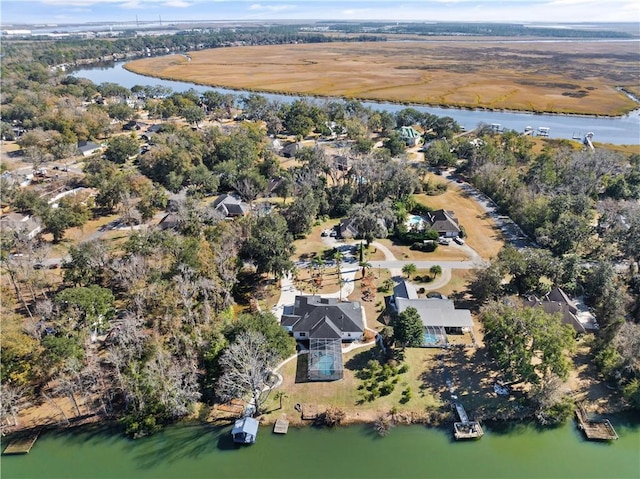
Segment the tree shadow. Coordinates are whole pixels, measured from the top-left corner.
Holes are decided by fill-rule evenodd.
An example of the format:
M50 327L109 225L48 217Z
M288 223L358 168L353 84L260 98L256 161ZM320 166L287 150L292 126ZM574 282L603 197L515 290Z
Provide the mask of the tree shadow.
M384 363L385 359L382 351L380 348L374 347L358 353L356 354L345 363L344 364L345 368L354 371L359 371L365 368L370 360L377 360L381 363Z

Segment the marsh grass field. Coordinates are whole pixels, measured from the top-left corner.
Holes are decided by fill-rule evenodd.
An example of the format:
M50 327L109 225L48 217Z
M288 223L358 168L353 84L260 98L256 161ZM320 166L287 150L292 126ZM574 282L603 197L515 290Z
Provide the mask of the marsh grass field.
M455 107L516 110L546 113L566 113L616 116L624 114L638 105L617 88L636 93L640 90L638 71L640 56L637 41L541 42L521 40L473 40L466 41L428 41L344 42L313 44L256 46L224 48L191 52L188 56L174 55L137 60L127 64L126 68L136 73L165 79L258 92L270 92Z

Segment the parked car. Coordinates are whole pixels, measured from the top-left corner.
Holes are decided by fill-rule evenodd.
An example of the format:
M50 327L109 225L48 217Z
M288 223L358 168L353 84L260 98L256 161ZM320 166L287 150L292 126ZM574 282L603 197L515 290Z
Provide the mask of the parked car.
M465 244L465 240L463 238L459 237L456 237L452 240L458 244L461 245Z
M450 245L451 239L443 237L439 237L438 240L438 244L441 245Z

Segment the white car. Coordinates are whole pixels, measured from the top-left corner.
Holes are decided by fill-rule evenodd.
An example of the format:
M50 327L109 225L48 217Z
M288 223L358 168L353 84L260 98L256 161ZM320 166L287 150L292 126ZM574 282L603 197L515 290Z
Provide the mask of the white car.
M460 237L456 237L452 240L456 243L460 245L466 244L463 238Z
M441 238L438 238L438 244L441 245L450 245L451 239L443 237L439 237Z

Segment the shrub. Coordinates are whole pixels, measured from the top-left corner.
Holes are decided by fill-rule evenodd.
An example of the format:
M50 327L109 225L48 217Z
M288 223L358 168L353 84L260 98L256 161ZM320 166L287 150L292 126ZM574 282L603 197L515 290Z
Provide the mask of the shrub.
M340 409L334 406L330 406L325 412L322 418L323 423L329 427L333 427L339 425L343 421L346 416L346 413Z
M404 363L399 369L398 372L401 374L408 372L409 368L408 364Z
M432 252L436 250L438 246L436 242L432 240L428 240L425 242L414 242L410 247L411 250L426 252Z

